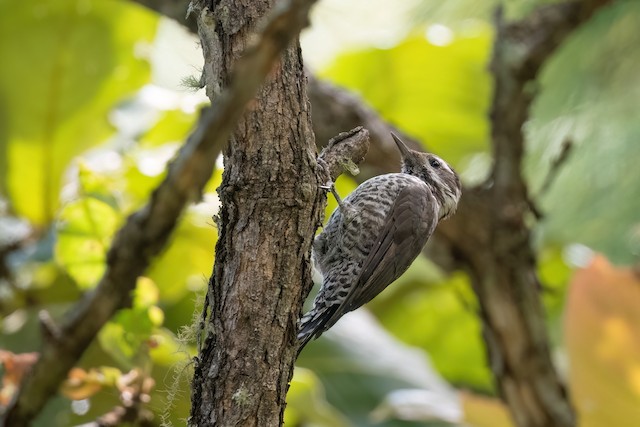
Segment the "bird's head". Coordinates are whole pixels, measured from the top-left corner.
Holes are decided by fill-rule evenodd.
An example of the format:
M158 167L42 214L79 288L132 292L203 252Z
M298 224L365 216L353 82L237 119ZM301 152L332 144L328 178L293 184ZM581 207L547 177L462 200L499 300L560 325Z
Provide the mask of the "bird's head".
M402 165L401 169L403 173L409 174L417 177L431 187L434 195L440 204L440 219L445 219L454 213L461 195L461 184L457 173L443 160L434 154L421 152L409 149L401 139L396 135L392 133L392 136L401 154L402 160Z

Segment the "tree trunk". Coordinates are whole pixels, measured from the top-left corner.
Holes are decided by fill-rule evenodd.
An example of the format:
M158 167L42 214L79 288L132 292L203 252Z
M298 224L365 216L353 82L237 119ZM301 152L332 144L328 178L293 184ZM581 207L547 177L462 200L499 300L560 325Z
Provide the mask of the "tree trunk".
M222 205L217 222L219 235L215 265L208 293L209 314L206 327L207 333L195 367L190 425L243 426L274 426L282 423L285 399L296 353L295 336L302 303L311 283L309 253L324 198L317 185L315 147L300 50L297 40L285 52L239 123L225 151L225 167L222 184L218 190ZM256 27L272 7L274 0L225 0L210 2L200 0L195 3L205 58L204 74L208 95L214 103L220 88L226 87L234 63L255 37Z

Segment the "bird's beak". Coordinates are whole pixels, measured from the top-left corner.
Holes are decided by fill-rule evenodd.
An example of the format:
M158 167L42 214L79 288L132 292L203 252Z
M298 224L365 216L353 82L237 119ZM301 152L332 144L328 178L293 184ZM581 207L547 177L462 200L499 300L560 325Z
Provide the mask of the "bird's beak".
M408 157L410 152L408 147L405 144L397 135L392 132L391 133L391 134L400 152L403 159L409 158Z

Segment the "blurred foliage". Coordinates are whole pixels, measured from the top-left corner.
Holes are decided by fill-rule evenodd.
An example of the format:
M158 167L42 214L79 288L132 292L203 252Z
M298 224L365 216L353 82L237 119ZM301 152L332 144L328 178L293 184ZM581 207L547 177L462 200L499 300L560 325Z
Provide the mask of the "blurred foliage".
M639 212L640 208L640 169L636 167L636 159L640 158L640 123L637 118L635 105L640 96L640 52L637 41L640 22L640 2L622 1L604 10L565 43L544 69L540 79L540 91L532 110L532 119L527 128L530 155L525 169L535 191L547 175L551 159L557 157L565 140L572 141L573 149L549 191L541 197L543 209L547 215L539 231L541 243L561 245L577 241L604 253L616 263L631 263L640 256Z
M48 227L59 206L57 195L60 191L63 173L73 158L87 149L103 142L113 131L106 119L115 102L132 93L149 79L149 64L139 55L145 43L150 43L154 35L157 18L142 9L117 1L36 0L25 2L2 0L0 4L0 57L7 58L0 69L0 120L7 133L0 136L0 189L10 196L13 210L39 226Z
M152 54L157 38L158 17L126 0L35 0L23 3L0 0L0 57L8 58L0 69L0 256L9 273L0 277L0 361L3 365L0 404L6 403L40 346L39 310L44 309L55 320L96 284L105 268L105 255L116 231L130 213L143 206L165 173L166 165L195 123L198 100L185 100L185 93L159 87L151 72L166 55ZM619 425L638 418L638 306L637 281L629 271L619 271L599 257L567 286L573 270L590 251L575 243L589 246L617 264L633 262L640 254L640 169L633 164L640 156L640 124L634 115L640 88L638 37L640 2L619 1L576 32L542 71L527 131L526 175L546 217L535 227L539 267L554 354L570 363L570 382L584 426ZM419 259L401 279L368 305L369 310L353 313L303 352L289 390L286 425L315 426L441 426L455 424L483 427L509 426L504 406L486 394L494 394L483 345L477 303L467 276L461 272L448 276L427 259ZM182 425L189 412L189 385L197 319L211 269L217 234L212 216L218 209L215 191L222 179L218 169L208 184L202 202L187 209L167 249L138 282L131 309L121 310L104 328L35 425L66 426L93 421L133 395L143 397L158 423ZM485 179L490 163L488 110L493 86L487 68L492 43L491 12L495 1L417 2L402 40L387 48L368 47L341 55L319 74L355 91L387 119L454 164L468 185ZM574 147L547 192L539 193L566 139ZM535 6L549 1L505 1L509 19L526 15ZM335 185L343 198L355 188L355 181L344 175ZM337 207L333 196L328 196L327 216ZM458 392L452 385L482 393Z
M487 25L478 23L468 27L461 33L455 35L444 26L435 35L426 30L413 34L393 48L385 49L370 49L343 55L328 69L321 73L322 76L363 95L367 102L388 120L413 136L424 141L430 149L439 153L455 166L461 166L462 160L488 148L488 124L485 115L489 105L491 85L486 66L491 40L491 28Z

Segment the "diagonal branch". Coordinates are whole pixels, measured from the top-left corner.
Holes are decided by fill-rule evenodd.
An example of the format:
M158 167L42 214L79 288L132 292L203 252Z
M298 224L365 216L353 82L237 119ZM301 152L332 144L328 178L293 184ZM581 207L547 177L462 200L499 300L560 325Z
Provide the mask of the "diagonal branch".
M154 192L148 204L130 216L115 238L108 255L107 268L96 289L72 308L60 326L60 335L45 342L38 362L24 380L19 391L4 414L3 425L8 426L28 425L56 391L70 369L78 360L100 329L117 310L130 304L130 295L135 286L136 280L146 269L154 256L164 248L185 206L199 197L214 168L216 158L245 108L275 63L280 53L307 23L308 12L314 1L292 0L282 7L277 8L254 47L248 49L238 62L229 87L217 98L218 102L204 112L197 128L171 164L166 178Z

